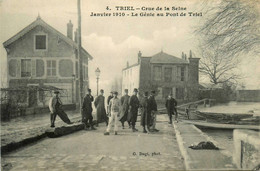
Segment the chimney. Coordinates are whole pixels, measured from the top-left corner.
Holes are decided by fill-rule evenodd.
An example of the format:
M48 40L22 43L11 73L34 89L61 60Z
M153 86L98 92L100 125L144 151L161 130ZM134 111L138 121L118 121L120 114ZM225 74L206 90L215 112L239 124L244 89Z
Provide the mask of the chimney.
M192 51L190 49L190 57L188 58L192 58Z
M185 55L184 56L184 52L182 52L182 59L184 59Z
M185 54L184 56L184 60L187 60L187 55Z
M73 39L73 24L71 23L71 19L67 25L67 37L71 39L72 41Z
M74 33L74 42L77 43L78 41L78 34L77 36L78 32L78 29L76 29Z
M142 54L140 50L138 53L138 63L140 63Z

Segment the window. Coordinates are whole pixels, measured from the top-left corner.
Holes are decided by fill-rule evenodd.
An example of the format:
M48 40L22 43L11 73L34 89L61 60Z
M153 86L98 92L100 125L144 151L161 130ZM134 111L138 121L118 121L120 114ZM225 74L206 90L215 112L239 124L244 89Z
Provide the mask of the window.
M31 60L29 59L22 59L21 62L21 77L31 77Z
M166 98L167 98L170 93L172 93L172 88L168 87L164 87L163 90L163 97Z
M172 68L165 68L164 76L164 80L167 82L171 82L172 80Z
M184 67L181 67L181 81L184 81L184 74L185 76L184 71Z
M176 98L179 99L184 99L184 88L176 88Z
M56 61L54 60L47 60L47 76L56 76L56 67L57 69L56 65Z
M35 49L38 50L45 50L47 47L46 35L36 35L35 38Z
M155 66L154 69L154 80L159 81L161 80L162 74L162 67L159 66Z

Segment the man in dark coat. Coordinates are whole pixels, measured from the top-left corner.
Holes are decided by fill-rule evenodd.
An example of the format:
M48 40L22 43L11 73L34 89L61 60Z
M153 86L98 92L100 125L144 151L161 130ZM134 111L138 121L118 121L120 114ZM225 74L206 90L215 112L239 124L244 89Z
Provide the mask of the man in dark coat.
M105 108L105 98L103 94L104 94L104 90L102 88L100 91L100 95L95 99L94 104L96 108L97 122L96 126L98 126L98 123L100 123L104 121L106 122L106 125L108 125L108 119Z
M90 129L95 130L95 128L93 126L92 122L93 118L92 113L93 109L92 107L92 103L94 99L92 95L91 94L91 89L88 89L87 93L83 100L82 111L82 122L85 123L86 127L87 130L90 126Z
M155 128L156 124L157 110L157 104L155 100L155 91L151 91L151 94L148 99L148 117L150 121L151 121L149 127L150 125L150 130L148 131L154 132L158 132L159 130Z
M148 111L147 113L148 101L148 92L146 92L145 91L144 96L140 103L141 111L141 126L143 126L143 133L147 133L146 127L148 127L150 123L151 122L147 122L150 120L147 119L147 115Z
M132 131L134 132L138 131L135 127L135 126L137 119L139 104L139 100L137 96L138 91L135 87L133 94L130 98L129 102L129 106L130 110L128 120L130 119L132 126Z
M124 122L127 121L129 106L129 102L130 96L128 94L128 89L123 90L125 91L125 95L121 97L121 101L120 99L121 105L121 112L122 118L120 120L122 124L122 128L124 129ZM130 121L128 121L128 124L130 128Z
M166 100L166 104L165 104L169 118L169 124L172 124L172 116L175 112L176 111L177 101L173 98L171 92Z

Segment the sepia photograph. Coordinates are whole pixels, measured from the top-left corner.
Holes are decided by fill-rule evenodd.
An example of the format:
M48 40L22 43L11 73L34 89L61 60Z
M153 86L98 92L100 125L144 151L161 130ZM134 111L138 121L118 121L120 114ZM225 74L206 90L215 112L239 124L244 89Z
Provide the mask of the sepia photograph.
M249 170L260 171L260 0L47 0L0 0L0 89L1 101L0 105L1 125L1 170L6 171L53 171L122 171L126 170L141 171L220 170Z

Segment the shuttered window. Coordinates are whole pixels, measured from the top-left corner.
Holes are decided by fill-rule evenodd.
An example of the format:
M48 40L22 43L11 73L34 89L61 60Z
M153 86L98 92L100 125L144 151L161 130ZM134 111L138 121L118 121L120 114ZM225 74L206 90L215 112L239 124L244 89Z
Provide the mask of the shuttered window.
M154 69L154 80L159 81L161 80L162 74L162 67L160 66L155 66Z
M166 82L171 82L172 80L172 68L165 68L164 74L164 78Z

